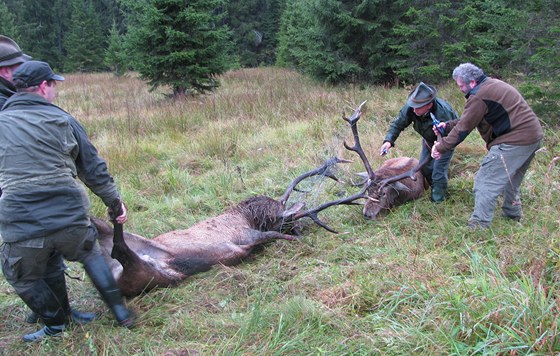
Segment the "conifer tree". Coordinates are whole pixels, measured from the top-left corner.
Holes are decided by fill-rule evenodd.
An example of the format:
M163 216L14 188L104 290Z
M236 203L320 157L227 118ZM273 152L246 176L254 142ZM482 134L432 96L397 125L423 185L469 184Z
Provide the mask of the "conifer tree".
M17 20L17 25L19 34L18 41L19 46L25 49L26 53L38 59L48 62L54 70L62 70L63 66L64 56L63 38L67 27L67 23L69 16L69 10L65 0L54 0L47 2L40 0L27 0L25 1L5 1L6 4Z
M235 45L234 52L239 59L239 64L243 67L254 67L262 65L269 65L275 63L277 40L277 34L282 10L284 6L285 0L247 0L243 1L230 1L228 5L228 11L227 22L233 33Z
M19 31L15 23L15 15L12 13L4 2L0 2L0 19L2 19L0 22L0 34L14 39L17 43L19 35Z
M197 92L201 93L213 90L220 85L215 76L222 73L228 68L229 31L223 23L225 0L196 0L192 1L176 0L122 0L128 9L128 31L125 37L125 43L135 70L139 72L142 79L147 80L152 87L167 86L172 87L174 97Z
M72 9L69 27L64 40L64 46L68 52L64 64L64 68L66 72L89 72L98 71L104 69L103 60L104 49L103 48L103 37L99 19L91 0L71 0L71 7Z
M127 70L129 65L129 61L125 52L123 36L119 32L118 27L116 23L114 23L109 33L107 48L105 51L104 64L117 76L124 75Z

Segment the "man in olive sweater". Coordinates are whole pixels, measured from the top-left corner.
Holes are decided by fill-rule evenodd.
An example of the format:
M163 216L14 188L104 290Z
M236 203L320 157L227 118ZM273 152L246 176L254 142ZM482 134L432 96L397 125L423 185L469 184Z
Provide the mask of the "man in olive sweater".
M449 134L432 148L432 157L439 159L442 154L454 148L464 140L473 129L477 128L489 152L484 158L475 179L474 188L475 206L468 223L469 228L485 228L491 225L498 196L503 195L502 216L517 221L522 218L522 206L520 196L520 187L524 176L536 152L542 145L543 132L539 119L519 92L512 86L500 80L487 77L481 69L470 63L463 63L453 70L453 77L460 89L466 95L467 101L460 120L441 124Z

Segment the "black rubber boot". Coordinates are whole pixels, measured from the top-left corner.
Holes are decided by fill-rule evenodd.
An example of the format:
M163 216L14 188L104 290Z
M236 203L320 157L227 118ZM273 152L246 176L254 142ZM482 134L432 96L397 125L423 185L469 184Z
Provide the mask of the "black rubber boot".
M102 256L99 255L90 257L84 262L84 265L86 272L101 295L103 299L121 326L128 328L132 328L134 326L136 317L134 313L125 306L123 298L115 280L107 264Z
M36 313L43 319L45 326L37 332L24 335L23 340L27 342L38 341L48 336L57 336L61 335L66 326L67 316L59 299L44 280L39 280L34 283L32 287L28 289L24 292L18 293L21 299L27 304L30 309Z
M39 315L33 311L31 311L27 316L25 320L25 322L31 324L35 324L39 322Z
M84 325L90 323L94 321L96 317L96 313L83 312L70 308L70 316L72 322L80 325ZM36 312L31 311L24 321L30 324L35 324L39 322L39 316Z
M71 321L72 322L80 325L84 325L90 323L94 321L96 316L94 313L83 312L76 310L70 308L67 291L67 288L65 279L65 275L62 273L56 277L46 278L45 281L49 286L54 293L54 294L58 296L60 302L68 318L67 322Z

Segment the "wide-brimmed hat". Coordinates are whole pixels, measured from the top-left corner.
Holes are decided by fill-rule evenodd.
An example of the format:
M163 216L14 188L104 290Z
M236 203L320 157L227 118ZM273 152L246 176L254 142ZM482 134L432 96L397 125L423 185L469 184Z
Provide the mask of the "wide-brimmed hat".
M10 38L2 35L0 35L0 67L6 67L11 66L17 64L24 63L32 58L28 55L23 53L17 43Z
M12 78L13 83L16 88L26 88L40 85L44 81L54 80L59 81L63 81L65 78L54 73L48 63L40 61L27 61L19 66L13 73Z
M426 105L435 100L437 94L437 90L433 87L426 84L421 81L418 86L409 94L407 101L407 105L413 108L418 108Z

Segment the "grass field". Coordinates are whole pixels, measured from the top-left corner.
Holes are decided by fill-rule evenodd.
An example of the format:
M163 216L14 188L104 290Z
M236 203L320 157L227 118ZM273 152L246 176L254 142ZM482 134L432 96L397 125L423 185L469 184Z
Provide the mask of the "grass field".
M485 149L476 131L457 149L451 165L450 198L435 206L427 195L398 208L377 222L363 219L360 206L338 206L322 212L321 219L344 234L332 234L308 222L300 241L277 241L256 249L249 259L234 267L219 266L191 278L177 288L155 290L127 302L140 316L136 329L118 328L79 264L69 263L69 293L73 307L98 312L99 320L87 326L73 326L62 336L31 345L21 342L21 335L40 327L23 323L27 310L3 277L0 281L0 354L13 355L389 355L554 354L560 352L559 319L559 205L560 139L557 131L547 127L544 147L538 152L523 184L524 218L520 224L500 218L499 208L490 230L473 232L465 226L473 206L472 183ZM148 237L184 227L218 214L246 198L260 194L278 198L295 177L334 155L355 161L336 170L346 182L363 169L355 154L344 149L343 140L352 141L348 124L340 118L343 110L349 114L355 106L367 99L366 112L359 124L362 144L374 167L394 156L419 156L421 140L411 127L403 133L388 158L376 154L390 122L405 101L409 90L378 87L329 87L315 83L292 71L270 68L231 71L221 77L222 86L213 94L174 102L157 91L151 92L135 76L117 78L107 74L66 75L66 81L59 85L57 103L83 123L108 166L130 211L126 230ZM311 206L321 203L330 190L315 180L309 193L294 196ZM453 82L439 87L439 94L461 112L465 100ZM92 196L92 215L105 217L105 209L98 197ZM333 188L336 194L350 194L353 188L346 185Z

